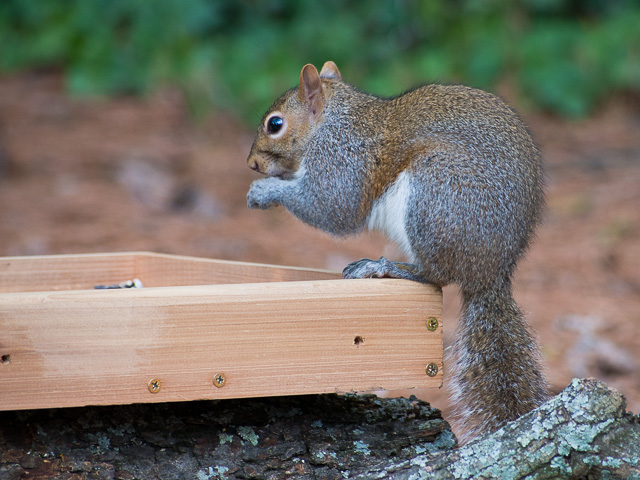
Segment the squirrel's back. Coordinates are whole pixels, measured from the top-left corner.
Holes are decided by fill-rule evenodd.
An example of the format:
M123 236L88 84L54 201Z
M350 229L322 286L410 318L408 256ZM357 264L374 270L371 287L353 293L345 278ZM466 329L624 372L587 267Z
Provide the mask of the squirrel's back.
M440 284L459 283L463 289L474 290L484 288L497 277L510 276L517 260L524 252L540 219L543 206L543 176L541 156L525 125L513 110L497 97L484 91L457 85L426 85L389 99L377 98L357 104L354 111L345 113L352 118L364 118L358 131L368 131L368 139L380 139L374 147L368 146L371 184L368 189L371 195L369 210L374 213L374 220L369 219L369 226L383 226L379 213L381 202L391 201L397 204L394 195L403 187L409 193L404 200L406 233L394 234L387 228L381 228L403 244L411 259L430 266L432 281ZM402 238L412 239L403 243Z

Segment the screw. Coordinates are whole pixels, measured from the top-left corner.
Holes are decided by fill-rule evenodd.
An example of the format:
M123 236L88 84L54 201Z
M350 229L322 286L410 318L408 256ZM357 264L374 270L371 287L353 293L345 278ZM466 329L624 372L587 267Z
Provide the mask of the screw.
M155 378L151 379L148 383L148 388L150 392L154 394L159 392L161 388L162 384L160 380Z
M433 331L437 330L438 326L438 322L437 318L433 317L431 317L427 319L426 327L427 326L428 331Z
M215 387L221 388L225 385L226 381L226 377L223 373L219 373L214 375L213 379L213 383Z
M437 375L439 368L438 370L438 365L435 363L429 363L426 367L425 371L428 376L433 377Z

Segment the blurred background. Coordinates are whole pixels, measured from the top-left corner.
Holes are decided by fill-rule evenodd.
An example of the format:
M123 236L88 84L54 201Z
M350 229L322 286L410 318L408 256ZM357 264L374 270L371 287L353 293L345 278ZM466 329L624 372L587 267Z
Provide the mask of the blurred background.
M463 83L497 93L514 105L527 121L547 160L548 207L544 225L516 277L516 296L542 345L548 377L556 393L574 377L598 376L627 395L630 410L640 412L640 19L640 0L465 0L327 1L111 0L1 0L0 5L0 252L1 256L143 250L226 259L341 270L350 260L384 255L401 260L401 254L381 236L370 234L338 241L301 223L282 210L249 211L244 198L251 182L259 177L244 163L262 113L286 89L296 85L301 66L334 59L346 81L378 95L393 95L422 82ZM459 307L455 286L445 288L445 343L452 339ZM446 397L441 391L417 393L448 413Z

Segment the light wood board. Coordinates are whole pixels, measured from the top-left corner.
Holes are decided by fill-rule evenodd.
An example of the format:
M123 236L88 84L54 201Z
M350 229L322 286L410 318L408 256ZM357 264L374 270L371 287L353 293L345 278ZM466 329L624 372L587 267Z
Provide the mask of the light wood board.
M35 291L90 289L97 285L112 284L139 277L145 287L199 285L297 281L302 280L335 279L341 278L340 273L331 271L269 265L144 252L128 252L124 253L66 255L0 257L0 293Z
M135 253L111 255L47 257L31 258L1 258L0 299L0 410L173 401L438 387L442 384L442 301L440 288L401 280L381 279L353 280L325 280L337 276L330 272L206 260L199 267L200 259ZM79 285L117 282L137 276L152 288L117 290L72 290ZM438 318L438 329L429 332L426 321L431 317ZM439 372L431 378L425 370L428 364L435 364ZM222 373L226 383L217 388L212 379ZM153 394L147 385L155 379L160 388ZM209 285L187 285L191 279L195 284L211 281ZM184 286L156 286L175 282ZM258 283L259 279L282 280Z

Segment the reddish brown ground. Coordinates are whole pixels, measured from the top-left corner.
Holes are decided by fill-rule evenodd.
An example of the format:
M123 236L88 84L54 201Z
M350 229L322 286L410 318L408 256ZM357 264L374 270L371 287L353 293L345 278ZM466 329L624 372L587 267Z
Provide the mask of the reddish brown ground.
M0 252L1 256L142 250L267 263L340 269L349 261L363 257L397 256L397 251L380 236L368 235L338 241L302 224L283 210L249 211L244 199L250 182L258 177L244 163L254 134L221 112L196 125L189 119L179 95L169 90L145 99L74 99L65 94L59 76L47 74L0 78ZM548 160L548 209L545 223L526 260L521 263L516 279L516 298L526 312L542 346L548 376L555 392L563 388L573 376L597 376L625 393L631 410L640 413L640 104L633 100L612 102L588 120L574 123L541 116L526 117ZM458 311L456 288L445 288L445 342L451 341ZM419 395L448 412L444 392L424 391Z

